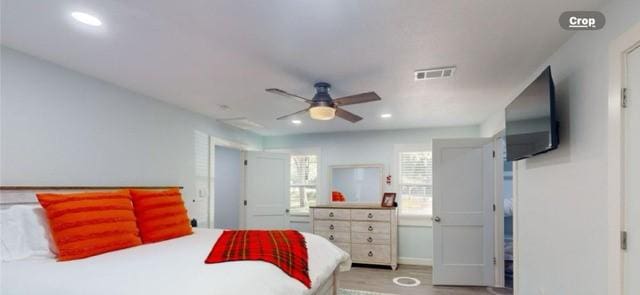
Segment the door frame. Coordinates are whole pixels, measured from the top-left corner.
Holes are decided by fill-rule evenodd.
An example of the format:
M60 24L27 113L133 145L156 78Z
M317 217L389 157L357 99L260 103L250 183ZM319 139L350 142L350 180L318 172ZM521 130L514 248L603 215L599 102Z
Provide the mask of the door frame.
M500 154L506 152L500 141L505 140L506 132L504 129L493 136L494 144L494 149L496 153L495 162L495 197L494 201L496 205L495 215L494 238L496 263L495 270L495 287L505 288L506 283L504 276L505 269L504 258L504 204L503 200L504 184L504 162ZM513 218L512 222L513 238L512 244L513 268L513 289L516 293L518 282L518 250L517 219L517 168L516 161L512 161L512 214Z
M210 228L214 228L215 222L214 218L215 206L215 147L217 146L235 149L241 151L241 160L245 162L247 151L257 150L250 147L250 145L213 136L209 136L209 173L210 177L209 188L208 218L208 224ZM238 214L239 222L239 228L244 230L246 219L245 217L246 213L245 207L243 203L246 197L246 173L244 165L241 170L241 179L240 181L241 185L239 203L239 210Z
M504 257L504 204L503 200L504 184L504 164L501 156L504 151L501 142L502 138L504 138L504 130L493 136L493 142L495 155L494 160L494 178L495 182L494 195L494 202L495 206L494 217L494 255L496 262L494 269L494 285L497 287L504 287L506 283L504 274L505 270Z
M625 159L624 148L624 115L622 106L622 90L626 82L626 55L640 44L640 23L633 26L610 43L609 50L609 83L608 106L608 162L607 173L608 177L607 196L607 203L608 235L607 239L608 249L607 257L608 263L607 269L608 275L607 281L608 287L608 294L617 295L623 295L624 277L624 254L620 246L620 233L624 226L624 163Z

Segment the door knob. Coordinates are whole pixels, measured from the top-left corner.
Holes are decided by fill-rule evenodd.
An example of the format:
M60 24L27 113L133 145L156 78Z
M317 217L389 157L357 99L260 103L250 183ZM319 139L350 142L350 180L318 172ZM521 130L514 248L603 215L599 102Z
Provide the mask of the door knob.
M369 226L368 229L369 231L373 231L373 227L371 226Z
M441 218L437 216L435 216L434 218L433 216L433 221L438 222L442 221L441 220Z
M329 239L333 241L334 240L334 236L332 235L330 235Z
M330 225L329 229L332 230L334 229L334 225Z
M334 217L334 213L332 212L330 212L329 215L329 217Z
M286 208L288 209L285 209L285 213L288 214L290 213L290 209Z
M373 218L373 214L371 213L369 213L368 216L368 218Z

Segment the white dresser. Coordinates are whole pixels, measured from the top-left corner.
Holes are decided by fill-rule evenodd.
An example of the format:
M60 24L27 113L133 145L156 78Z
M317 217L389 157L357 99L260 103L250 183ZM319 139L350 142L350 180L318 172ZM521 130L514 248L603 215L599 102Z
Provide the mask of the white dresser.
M397 209L384 207L376 204L344 204L319 205L311 207L311 225L314 233L326 238L350 254L354 263L385 265L391 266L394 271L397 267Z

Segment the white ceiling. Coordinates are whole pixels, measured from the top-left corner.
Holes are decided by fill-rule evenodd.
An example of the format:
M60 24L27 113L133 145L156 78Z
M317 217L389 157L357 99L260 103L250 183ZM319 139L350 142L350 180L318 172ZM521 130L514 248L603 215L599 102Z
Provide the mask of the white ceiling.
M3 0L2 5L2 44L139 92L217 119L245 117L266 127L258 133L267 135L354 130L408 128L478 124L503 107L514 92L571 34L559 27L558 17L565 10L596 10L605 0L450 0L404 0L400 1L342 0L305 1L299 0L235 0L221 1L199 0L184 1L166 0L55 0ZM276 117L304 108L306 104L264 92L265 88L275 87L307 97L313 97L313 82L326 81L333 85L332 95L336 97L374 90L382 97L383 101L344 107L366 119L354 124L338 119L327 122L314 121L305 116L301 117L303 124L295 126L288 121L275 121ZM457 65L455 77L450 79L413 82L413 70L447 65ZM96 29L74 22L69 14L77 9L98 15L105 25ZM391 112L394 118L383 120L378 115ZM219 104L229 105L232 110L222 111Z

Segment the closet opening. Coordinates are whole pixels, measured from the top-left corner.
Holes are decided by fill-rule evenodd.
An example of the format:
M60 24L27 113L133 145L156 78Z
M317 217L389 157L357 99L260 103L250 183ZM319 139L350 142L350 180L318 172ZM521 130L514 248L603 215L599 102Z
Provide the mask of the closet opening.
M245 163L248 148L244 144L232 142L218 138L210 137L210 173L211 181L210 186L209 219L209 223L211 227L219 229L241 229L245 227L245 209L244 205L245 195Z

